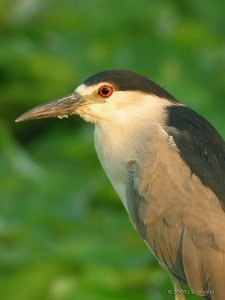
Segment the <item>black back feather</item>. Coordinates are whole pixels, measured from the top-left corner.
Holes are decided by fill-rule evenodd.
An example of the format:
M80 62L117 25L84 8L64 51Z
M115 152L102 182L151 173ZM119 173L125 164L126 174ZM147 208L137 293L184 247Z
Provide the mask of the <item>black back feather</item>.
M182 158L189 167L193 173L197 175L204 185L210 188L220 200L223 207L225 210L225 143L221 137L210 123L198 114L188 107L176 105L167 107L168 115L167 127L166 130L168 134L172 136Z

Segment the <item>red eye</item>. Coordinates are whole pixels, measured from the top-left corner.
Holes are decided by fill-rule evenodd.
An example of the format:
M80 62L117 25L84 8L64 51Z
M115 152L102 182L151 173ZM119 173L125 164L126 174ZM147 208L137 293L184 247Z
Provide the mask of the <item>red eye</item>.
M113 93L113 89L112 87L107 85L103 85L102 88L101 86L98 92L100 96L101 95L103 97L108 97Z

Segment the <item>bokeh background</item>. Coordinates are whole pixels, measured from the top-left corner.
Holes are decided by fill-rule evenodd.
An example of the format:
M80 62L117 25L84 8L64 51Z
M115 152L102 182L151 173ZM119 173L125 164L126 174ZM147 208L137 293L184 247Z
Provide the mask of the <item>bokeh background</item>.
M174 299L166 291L173 288L169 278L149 252L132 227L123 207L102 170L96 156L93 143L93 127L74 117L61 121L57 119L35 121L15 124L14 119L26 110L45 101L71 93L81 82L94 73L108 69L127 69L142 73L159 83L177 97L210 120L220 133L225 137L225 1L185 1L131 0L115 1L93 0L89 1L73 0L0 0L0 300L101 300L109 299L150 300Z

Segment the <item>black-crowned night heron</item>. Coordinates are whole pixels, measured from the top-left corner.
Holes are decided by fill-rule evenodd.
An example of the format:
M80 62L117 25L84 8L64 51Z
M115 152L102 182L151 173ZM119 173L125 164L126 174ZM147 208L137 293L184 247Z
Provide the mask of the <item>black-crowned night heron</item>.
M222 138L206 120L191 109L180 103L165 90L147 78L132 72L117 70L102 72L90 77L70 95L58 100L45 103L30 110L19 117L16 121L54 117L62 118L72 115L79 115L84 119L95 124L95 146L100 161L111 182L121 199L134 226L154 255L169 273L174 283L174 289L173 293L178 300L185 299L185 294L191 293L182 289L183 284L188 283L192 291L205 299L224 300L225 294L225 144Z

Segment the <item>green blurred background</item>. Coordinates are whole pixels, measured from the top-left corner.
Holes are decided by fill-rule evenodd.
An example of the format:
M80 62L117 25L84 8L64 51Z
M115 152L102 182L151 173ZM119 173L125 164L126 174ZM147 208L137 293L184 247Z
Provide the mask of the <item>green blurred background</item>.
M132 227L123 207L102 170L96 156L93 143L93 127L74 117L61 121L57 119L45 120L15 124L14 119L26 110L45 101L71 93L81 82L94 73L108 69L129 69L143 74L158 82L178 98L208 118L225 137L225 32L225 1L183 1L134 0L114 1L93 0L89 1L67 0L0 0L0 300L103 300L107 299L152 300L174 299L166 293L173 286L169 278L149 252Z

